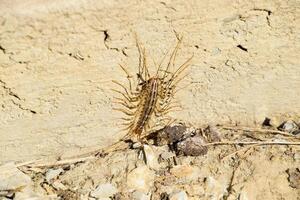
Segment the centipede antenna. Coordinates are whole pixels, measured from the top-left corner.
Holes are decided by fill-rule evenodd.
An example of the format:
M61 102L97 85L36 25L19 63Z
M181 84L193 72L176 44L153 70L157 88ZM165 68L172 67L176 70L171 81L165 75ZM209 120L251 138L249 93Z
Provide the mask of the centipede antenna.
M142 62L143 57L141 47L139 43L139 41L137 36L135 33L136 47L138 48L139 58L138 74L138 75L142 76L143 71L142 69L143 63L142 65L143 60ZM138 83L139 85L139 82Z
M147 65L146 52L144 47L143 49L143 68L145 71L145 79L149 79L150 77L150 75Z
M142 77L143 80L148 79L150 76L147 66L146 53L145 48L143 48L140 44L137 36L135 34L136 40L136 45L138 49L139 55L139 69L138 74L141 76L145 75L143 76L145 77Z
M169 69L174 56L176 55L178 50L181 43L181 39L180 41L179 39L170 57L169 61L165 70L166 71L170 70ZM164 73L163 78L164 79L166 77L166 73Z
M161 69L162 64L167 56L171 50L171 49L170 47L164 55L158 66L156 76L158 76L158 74Z
M174 55L172 59L174 60L172 60L173 70L175 66L175 62L178 52L179 48L179 46L176 50ZM183 38L183 36L180 36L176 35L177 40L178 38L178 43L182 44L181 43Z
M155 60L151 54L149 53L148 52L149 56L154 64L154 66L157 66L157 64ZM150 76L150 72L148 70L149 74L149 78ZM157 73L156 76L157 78Z

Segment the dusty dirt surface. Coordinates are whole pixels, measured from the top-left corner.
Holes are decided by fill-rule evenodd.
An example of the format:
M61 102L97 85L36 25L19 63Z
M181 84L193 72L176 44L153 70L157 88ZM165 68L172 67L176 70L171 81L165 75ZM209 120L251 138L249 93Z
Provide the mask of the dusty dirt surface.
M272 120L271 128L276 129L284 121L290 119L300 123L300 61L299 57L300 47L300 22L299 1L178 1L141 1L49 0L8 1L0 0L0 164L15 162L18 168L30 176L37 192L51 198L74 199L93 199L98 194L92 193L98 187L110 191L112 195L97 198L136 199L232 199L299 199L299 145L260 145L222 159L222 154L229 154L237 150L231 146L210 146L204 155L193 156L175 155L161 161L154 169L146 165L140 150L127 148L123 151L112 152L107 155L98 155L78 163L61 166L28 169L17 164L40 159L44 162L52 160L64 160L97 149L106 147L118 140L122 134L119 130L119 114L112 110L112 80L127 81L118 64L124 65L133 74L137 73L138 53L134 37L136 33L147 50L149 67L153 69L155 62L159 62L165 53L176 44L175 33L183 35L184 39L177 60L178 65L194 54L192 64L188 70L190 74L184 81L190 85L179 92L176 98L181 102L183 110L171 114L173 118L201 127L209 123L260 128L266 116ZM139 179L140 174L149 175L149 185L139 189L131 180ZM52 180L45 181L47 170L58 168L63 170ZM17 187L4 198L27 199L21 194L15 195ZM174 152L165 145L161 147L149 145L158 152ZM227 130L221 133L226 140L241 140L227 136L238 131ZM280 141L294 142L300 139L296 137L279 138ZM275 137L268 136L267 141L277 141ZM193 174L182 177L181 171ZM254 141L263 140L254 136ZM54 180L58 180L57 185L53 186Z
M243 200L254 199L279 199L298 200L300 196L300 137L271 128L254 129L235 127L210 126L206 128L200 128L188 127L182 123L169 126L155 133L148 140L149 144L127 143L120 145L112 151L101 151L97 153L56 161L47 162L43 161L20 163L15 167L10 167L8 174L12 169L15 175L10 175L9 179L3 179L3 172L0 173L0 180L8 185L0 185L0 192L3 187L2 195L9 199L85 199L93 200L98 199L133 200L157 200L237 199ZM188 141L189 145L184 149L182 144ZM228 145L234 141L235 145ZM15 181L17 176L20 181ZM300 132L299 126L296 132Z

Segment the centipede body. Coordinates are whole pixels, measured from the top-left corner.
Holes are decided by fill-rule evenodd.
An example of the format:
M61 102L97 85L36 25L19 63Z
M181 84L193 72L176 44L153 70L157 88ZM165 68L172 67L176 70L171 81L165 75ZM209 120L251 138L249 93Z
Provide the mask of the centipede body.
M163 70L162 65L166 56L163 59L157 67L155 74L151 75L148 68L145 50L136 39L136 43L139 53L139 64L138 71L135 83L136 88L134 90L133 85L134 77L128 72L124 66L120 65L121 68L127 76L128 83L128 87L125 86L117 81L112 81L120 86L121 90L112 89L120 96L115 97L115 103L118 107L113 108L121 112L128 117L123 118L125 127L123 130L127 131L126 137L130 138L135 137L139 140L141 140L142 136L147 134L150 128L150 121L154 121L154 118L158 118L163 119L167 113L179 106L174 103L174 97L178 83L187 76L186 75L182 76L181 75L189 65L192 56L175 70L174 69L175 61L182 38L178 38L177 44L171 54L168 62L165 68ZM174 71L170 71L172 67Z

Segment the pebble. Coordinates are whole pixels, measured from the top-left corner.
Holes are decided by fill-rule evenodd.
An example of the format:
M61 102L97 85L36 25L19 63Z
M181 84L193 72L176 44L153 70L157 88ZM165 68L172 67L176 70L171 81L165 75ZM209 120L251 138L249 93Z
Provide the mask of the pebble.
M90 196L93 197L101 199L104 198L108 198L108 200L111 196L112 197L118 192L117 188L113 186L113 185L109 183L104 183L106 184L101 184L97 186L95 190L91 191Z
M217 127L215 125L211 124L209 124L209 125L204 131L204 132L206 135L209 142L217 142L221 141L221 134Z
M220 54L221 52L221 50L217 47L213 48L211 51L211 55L215 56L216 55Z
M140 149L142 146L143 145L139 142L135 142L132 146L133 149Z
M14 200L42 200L43 198L43 197L38 195L31 191L23 191L21 192L16 192L14 196Z
M227 187L226 180L225 180L221 182L218 181L214 178L210 176L206 178L205 185L205 197L211 199L222 199L222 198L227 192Z
M132 196L133 200L150 200L151 195L149 194L150 195L146 195L145 193L138 191L134 191L136 192L133 192Z
M148 145L144 145L144 147L143 148L146 159L146 163L149 168L154 170L158 170L160 167L160 166L158 162L158 156L154 150L154 147Z
M51 185L57 190L67 190L68 188L59 181L57 180L58 181L54 181Z
M178 192L170 194L169 199L170 200L188 200L188 197L185 191L182 191Z
M177 148L178 154L182 154L186 156L196 156L205 155L209 149L205 146L202 145L205 144L205 141L202 136L198 135L197 135L193 137L190 137L176 144Z
M59 169L49 169L46 173L45 178L47 182L49 182L53 179L57 178L62 172L63 172L65 171L61 168L57 168Z
M295 152L294 156L294 160L298 161L299 160L300 162L300 153L296 152Z
M25 174L16 167L14 163L8 163L1 166L0 167L0 191L13 190L15 190L25 186L33 184L32 183L31 178Z
M178 178L183 178L187 180L187 181L191 181L196 180L201 176L201 173L199 168L195 166L185 165L177 165L170 169L170 173Z
M286 171L288 174L288 179L290 187L297 189L300 189L300 169L298 168L291 168Z
M56 194L44 196L44 195L36 193L34 190L34 188L30 186L27 186L20 191L16 192L14 196L14 200L54 200L58 199Z
M136 190L146 193L148 193L150 189L153 185L154 181L154 172L151 170L146 166L140 166L131 171L128 175L127 182L129 189Z
M291 133L296 134L294 135L298 134L299 130L299 126L292 120L289 120L284 122L277 128L280 130Z
M163 160L167 160L171 158L176 156L177 155L173 152L169 151L164 151L160 156Z
M155 143L160 146L161 146L177 142L186 136L185 135L185 134L188 128L183 124L175 124L173 125L167 126L163 129L157 133L157 138L156 136Z

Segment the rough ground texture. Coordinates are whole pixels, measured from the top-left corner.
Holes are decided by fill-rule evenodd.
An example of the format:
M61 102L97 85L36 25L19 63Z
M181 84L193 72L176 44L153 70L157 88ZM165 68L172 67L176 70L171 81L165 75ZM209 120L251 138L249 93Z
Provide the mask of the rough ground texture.
M240 124L250 126L261 123L265 117L269 117L276 123L288 118L300 121L300 78L299 57L300 47L299 28L300 24L299 1L195 1L82 1L56 1L36 0L24 1L18 0L10 1L0 0L0 163L23 161L42 158L70 156L107 145L118 138L118 114L112 111L111 79L124 80L124 75L118 67L120 63L125 65L132 74L136 73L138 61L138 54L133 33L136 33L147 50L150 69L154 65L152 60L159 61L167 51L176 44L175 32L184 35L184 41L177 60L178 65L194 54L187 81L191 85L179 93L177 98L182 102L183 110L173 114L174 118L183 120L197 125L211 122L223 124ZM279 168L290 164L278 162ZM254 190L251 185L246 190ZM262 170L256 172L266 175ZM262 159L266 155L255 157ZM266 162L266 169L271 164Z
M262 199L272 200L277 199L298 200L300 196L300 144L299 136L295 136L271 129L259 129L251 131L240 130L236 127L229 128L221 127L208 128L201 131L201 129L188 128L183 132L172 128L171 132L166 129L160 135L181 135L187 139L174 140L168 145L125 145L123 149L87 157L90 159L75 158L76 162L69 159L52 162L39 161L35 163L28 163L18 164L18 170L12 163L0 167L0 195L17 200L32 198L42 199L91 200L101 199L114 200L196 200L203 199L212 200L225 199L232 200L237 199L241 200ZM255 145L216 146L208 145L215 139L223 141L258 142L285 142L298 141L298 145ZM181 154L175 146L185 141L189 141L191 147L193 142L198 145L193 147L193 155L198 151L198 156L187 156L190 151ZM195 138L202 138L202 142ZM217 137L209 139L213 135Z

